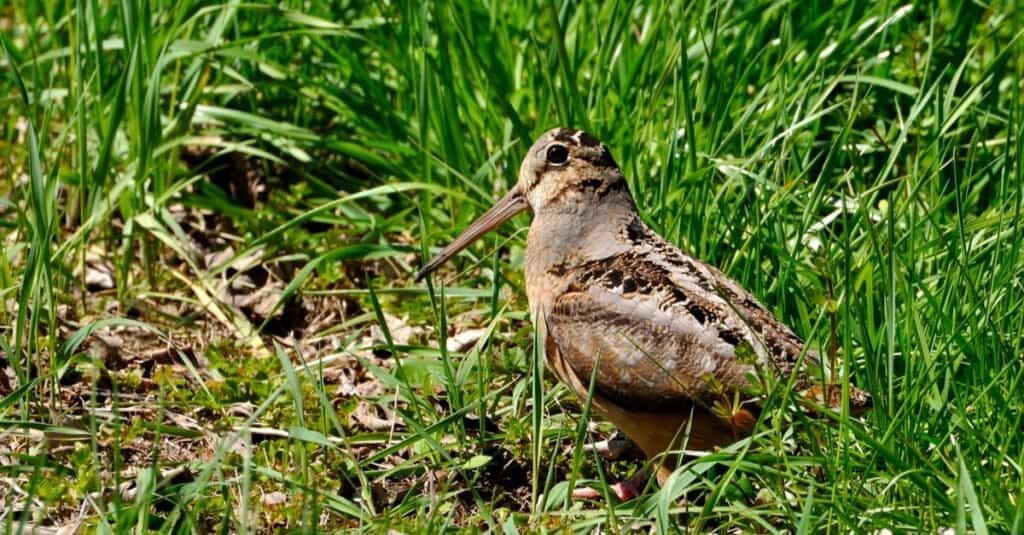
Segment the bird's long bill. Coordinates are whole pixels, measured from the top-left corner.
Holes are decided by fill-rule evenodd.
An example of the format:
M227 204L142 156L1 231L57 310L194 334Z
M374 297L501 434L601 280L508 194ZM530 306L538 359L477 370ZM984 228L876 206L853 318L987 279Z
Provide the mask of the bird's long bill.
M422 280L425 276L482 236L529 207L524 195L515 187L500 200L488 211L470 224L463 233L422 267L415 277L416 282Z

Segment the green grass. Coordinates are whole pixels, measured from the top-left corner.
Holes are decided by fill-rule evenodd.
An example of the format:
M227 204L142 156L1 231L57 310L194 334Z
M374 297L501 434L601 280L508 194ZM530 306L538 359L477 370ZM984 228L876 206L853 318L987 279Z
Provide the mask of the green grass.
M631 531L923 531L1021 532L1024 528L1024 213L1024 30L1024 13L1015 3L766 2L565 2L223 3L78 0L0 4L2 230L0 372L0 524L4 532L77 523L87 532L387 531ZM524 216L470 249L426 285L412 283L413 268L507 190L533 137L556 124L587 128L613 149L647 222L667 238L729 273L836 364L834 373L873 393L877 407L863 419L812 420L783 406L771 408L751 439L687 463L666 486L625 504L567 501L568 484L626 476L637 462L600 463L579 447L610 432L587 426L586 407L542 371L523 290ZM447 339L477 328L478 339L448 352ZM269 282L268 297L242 302Z

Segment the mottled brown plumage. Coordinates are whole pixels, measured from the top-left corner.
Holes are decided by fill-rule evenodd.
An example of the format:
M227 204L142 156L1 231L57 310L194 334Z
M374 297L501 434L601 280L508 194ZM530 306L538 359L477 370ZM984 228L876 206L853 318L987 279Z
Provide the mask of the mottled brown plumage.
M527 240L526 286L531 312L546 341L546 360L557 378L585 398L592 375L595 379L593 407L629 435L650 458L684 443L688 449L707 449L734 441L753 429L764 372L781 381L793 377L797 390L807 390L810 398L837 406L836 388L814 387L807 365L818 365L819 357L740 285L715 268L687 254L654 233L641 221L621 171L606 147L586 132L558 128L545 133L529 150L521 166L518 183L509 194L422 269L421 277L483 234L527 207L534 213ZM856 412L871 405L868 394L850 387L851 409ZM669 471L664 467L658 474L661 481Z

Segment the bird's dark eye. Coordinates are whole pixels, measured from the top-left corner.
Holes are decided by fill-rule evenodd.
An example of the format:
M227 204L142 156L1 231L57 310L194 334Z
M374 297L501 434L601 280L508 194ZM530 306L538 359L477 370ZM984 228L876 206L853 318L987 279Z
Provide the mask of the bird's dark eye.
M567 148L564 145L554 144L547 149L546 158L547 162L554 164L563 164L567 161L569 156Z

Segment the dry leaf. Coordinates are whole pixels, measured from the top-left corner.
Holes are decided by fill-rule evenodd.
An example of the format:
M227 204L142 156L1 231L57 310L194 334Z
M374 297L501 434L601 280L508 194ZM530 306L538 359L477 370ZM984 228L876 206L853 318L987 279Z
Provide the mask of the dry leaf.
M446 342L446 347L448 352L463 352L471 349L476 342L488 331L484 328L478 328L476 329L468 329L448 338Z

